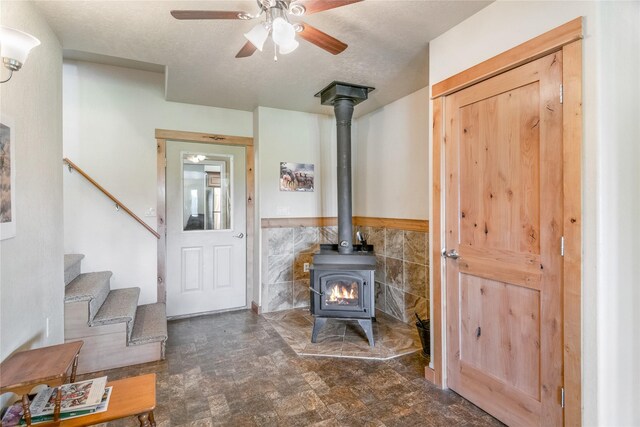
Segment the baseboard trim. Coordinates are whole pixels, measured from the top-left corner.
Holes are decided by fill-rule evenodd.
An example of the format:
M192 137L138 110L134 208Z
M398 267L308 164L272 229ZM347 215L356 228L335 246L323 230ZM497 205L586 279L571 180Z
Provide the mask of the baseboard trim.
M435 370L431 368L428 366L426 366L425 369L425 380L439 387L435 380Z
M252 300L251 306L251 310L257 315L263 314L262 313L261 306L260 306L256 303L253 301Z

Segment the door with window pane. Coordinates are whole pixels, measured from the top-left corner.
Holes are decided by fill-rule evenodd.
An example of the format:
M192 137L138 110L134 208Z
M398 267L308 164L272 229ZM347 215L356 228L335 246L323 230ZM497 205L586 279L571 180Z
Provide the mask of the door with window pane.
M246 307L246 206L245 147L239 147L167 141L166 153L167 157L166 185L167 199L167 315L175 316Z

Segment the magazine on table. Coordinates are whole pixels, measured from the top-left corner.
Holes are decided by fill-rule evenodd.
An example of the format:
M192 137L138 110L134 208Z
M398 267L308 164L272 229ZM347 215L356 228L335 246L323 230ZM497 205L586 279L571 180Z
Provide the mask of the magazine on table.
M101 402L95 407L88 408L65 412L61 412L60 416L60 420L74 418L101 412L105 412L108 408L109 400L111 395L112 387L107 387L104 391ZM47 415L41 415L32 417L31 423L34 424L51 421L53 420L54 416L52 413ZM20 422L21 425L27 424L23 418Z
M94 408L101 403L104 394L107 378L107 376L60 386L62 392L60 408L60 414L75 411L83 409ZM51 388L47 387L37 394L30 406L32 417L44 415L53 414L55 407L55 403L58 387Z

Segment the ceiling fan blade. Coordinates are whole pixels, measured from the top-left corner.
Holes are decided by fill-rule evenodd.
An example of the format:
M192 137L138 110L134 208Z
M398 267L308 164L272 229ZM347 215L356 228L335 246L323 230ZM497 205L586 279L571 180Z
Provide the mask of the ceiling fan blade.
M336 55L344 51L348 46L348 45L325 33L306 23L301 23L303 30L297 34L302 38L310 42L334 55Z
M307 11L303 14L308 15L327 10L344 6L359 2L364 0L303 0L295 2L304 6Z
M242 58L251 56L257 49L251 42L247 41L245 44L238 53L237 52L236 58Z
M175 18L181 20L215 19L241 19L238 15L245 13L241 11L213 11L191 10L173 10L169 13Z

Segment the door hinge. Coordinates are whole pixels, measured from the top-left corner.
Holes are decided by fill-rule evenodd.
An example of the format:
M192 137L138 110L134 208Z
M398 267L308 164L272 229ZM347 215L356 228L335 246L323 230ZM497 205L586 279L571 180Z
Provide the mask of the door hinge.
M168 159L164 158L164 166L166 169L167 165L167 160Z
M564 408L565 408L565 390L563 386L561 389L561 407Z
M560 248L560 253L564 258L565 248L565 241L564 236L561 237Z
M563 104L563 84L560 84L560 104Z

